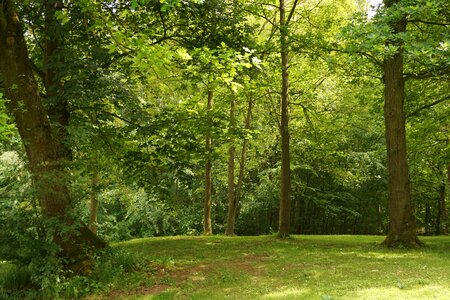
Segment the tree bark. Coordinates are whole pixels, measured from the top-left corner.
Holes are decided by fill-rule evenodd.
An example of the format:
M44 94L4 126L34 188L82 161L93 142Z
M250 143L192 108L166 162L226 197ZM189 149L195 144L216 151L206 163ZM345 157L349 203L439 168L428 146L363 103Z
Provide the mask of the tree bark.
M229 154L228 163L228 207L227 224L225 234L228 236L233 236L235 227L236 206L235 183L235 145L234 130L236 122L235 113L235 105L236 107L235 95L233 95L230 102L230 114L229 137L230 141L229 143L228 156Z
M288 26L286 18L286 4L284 0L279 0L280 20L280 36L282 77L281 100L281 120L280 124L281 146L281 176L279 220L278 237L284 238L289 236L290 224L291 207L290 194L291 185L290 172L289 131L288 127L289 123L288 98L289 80L288 70L289 66L288 33Z
M394 39L387 42L387 45L398 47L398 51L391 57L386 58L383 65L384 71L384 101L385 135L386 139L387 149L388 189L389 207L389 231L386 238L383 243L388 246L419 246L420 242L417 237L416 229L415 206L411 198L411 192L407 158L404 99L403 56L403 41ZM399 20L394 21L391 25L393 35L406 32L406 20L404 17ZM390 1L386 0L384 2L386 7L390 7L399 2L399 0Z
M207 119L208 127L206 137L206 152L205 175L205 187L204 210L204 218L203 222L205 235L212 235L211 214L211 207L212 185L212 148L211 125L212 127L211 113L213 106L213 94L212 90L208 90L207 115Z
M53 138L49 120L43 106L43 101L38 90L38 85L35 80L28 54L27 48L19 18L10 0L1 0L0 5L0 71L3 75L5 94L9 101L8 108L13 116L26 151L30 170L33 177L36 192L43 216L47 218L54 218L60 222L60 226L54 236L54 240L61 248L61 255L70 258L78 258L85 253L86 247L98 248L106 245L99 239L83 224L72 231L63 234L65 228L72 227L76 222L69 215L68 211L70 202L66 172L59 159L57 144Z
M246 161L247 153L249 145L249 139L245 136L243 143L241 151L240 159L239 164L240 167L239 172L237 184L235 191L235 221L237 220L239 215L240 209L240 201L242 197L242 192L245 172L246 166ZM246 117L244 127L245 130L249 130L251 126L252 111L253 101L250 97L248 104Z

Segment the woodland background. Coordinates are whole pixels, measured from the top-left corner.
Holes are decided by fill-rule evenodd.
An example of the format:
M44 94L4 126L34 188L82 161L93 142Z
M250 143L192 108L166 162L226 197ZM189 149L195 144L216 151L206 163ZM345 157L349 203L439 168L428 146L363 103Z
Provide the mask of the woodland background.
M90 256L90 249L103 248L107 243L151 236L217 234L258 235L276 233L282 238L292 234L387 234L386 245L420 245L417 235L447 234L450 169L449 40L450 4L443 0L420 0L386 1L373 9L364 0L234 1L70 0L0 0L0 180L0 259L27 265L34 261L41 271L56 252L67 267L81 272L80 261Z

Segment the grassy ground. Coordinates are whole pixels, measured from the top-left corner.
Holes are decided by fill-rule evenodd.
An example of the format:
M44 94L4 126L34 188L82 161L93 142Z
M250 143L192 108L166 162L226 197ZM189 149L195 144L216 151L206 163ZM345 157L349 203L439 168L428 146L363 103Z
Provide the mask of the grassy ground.
M287 240L279 240L272 236L250 237L233 237L213 236L211 237L179 237L142 239L129 241L115 246L126 249L144 258L147 262L148 268L128 275L124 281L118 284L113 284L107 295L94 296L89 299L109 298L124 299L323 299L450 299L450 237L435 237L421 238L426 244L424 248L410 250L402 249L388 249L378 246L384 237L370 236L295 236Z

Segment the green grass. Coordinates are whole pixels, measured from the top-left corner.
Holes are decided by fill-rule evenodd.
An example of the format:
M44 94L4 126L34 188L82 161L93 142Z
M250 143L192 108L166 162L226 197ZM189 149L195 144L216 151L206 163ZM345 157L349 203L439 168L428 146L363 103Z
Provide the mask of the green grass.
M377 236L294 236L287 240L279 240L272 236L250 237L233 237L214 236L210 237L180 237L140 239L121 243L114 246L126 249L148 260L148 268L133 276L134 287L123 282L123 288L114 287L105 298L132 299L450 299L450 237L435 237L421 238L427 245L419 249L387 249L379 245L384 238Z
M213 236L209 237L173 237L140 239L116 244L114 248L124 250L134 255L115 255L111 263L107 261L95 273L102 288L93 289L87 299L247 299L450 299L450 237L428 237L420 238L427 246L417 249L389 249L379 246L384 237L376 236L295 236L286 240L280 240L272 236L248 237L236 237ZM11 265L4 263L0 265L0 282L2 276ZM120 265L126 273L115 273L117 269L114 265ZM135 263L136 258L140 264Z

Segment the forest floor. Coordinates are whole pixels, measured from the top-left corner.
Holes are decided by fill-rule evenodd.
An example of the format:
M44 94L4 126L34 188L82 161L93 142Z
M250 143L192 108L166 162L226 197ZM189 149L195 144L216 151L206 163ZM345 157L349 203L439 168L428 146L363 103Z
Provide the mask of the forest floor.
M147 267L131 273L119 282L111 283L111 289L105 294L90 297L86 299L318 299L322 300L341 299L450 299L450 237L421 237L426 246L418 249L389 249L379 246L384 237L378 236L293 236L286 240L280 240L272 236L238 237L210 236L212 237L174 237L139 239L117 244L113 247L123 248L139 256L144 260Z

